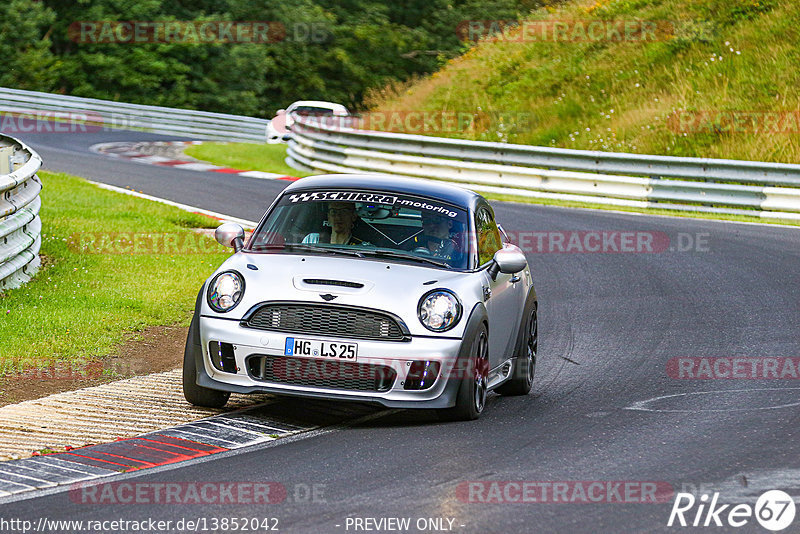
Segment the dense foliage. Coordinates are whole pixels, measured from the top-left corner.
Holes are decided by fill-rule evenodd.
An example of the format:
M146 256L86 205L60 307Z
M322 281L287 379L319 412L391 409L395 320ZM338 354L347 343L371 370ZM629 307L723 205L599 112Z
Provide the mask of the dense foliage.
M516 19L538 5L538 0L295 0L288 2L272 0L8 0L0 5L0 48L5 66L0 71L0 86L12 87L123 101L260 116L266 116L297 99L326 99L357 107L366 91L434 71L464 48L456 30L463 20ZM283 35L266 43L238 42L88 42L69 32L75 25L89 21L268 21L283 29Z
M476 121L476 127L420 133L564 148L764 161L800 162L800 39L800 3L796 0L589 0L564 3L554 9L539 9L528 15L522 26L536 29L552 22L574 21L564 39L519 39L520 32L485 40L432 75L394 92L386 91L370 103L376 114L393 110L479 112L490 120ZM622 21L643 21L661 25L655 39L613 39L602 33L599 39L583 38L577 30L590 24L618 23Z

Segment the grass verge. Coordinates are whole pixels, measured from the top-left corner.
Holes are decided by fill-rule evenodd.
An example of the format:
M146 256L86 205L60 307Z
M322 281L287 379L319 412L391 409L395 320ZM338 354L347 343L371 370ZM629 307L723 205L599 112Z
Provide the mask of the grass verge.
M42 367L64 361L76 362L89 361L109 354L126 333L140 331L149 326L188 324L199 286L229 254L209 237L199 234L196 229L217 226L213 219L142 199L101 189L80 178L64 174L40 172L43 184L41 217L43 225L42 269L27 285L0 295L0 339L4 340L0 353L0 375L24 368Z
M184 152L191 157L214 164L242 170L254 170L282 174L289 176L304 177L313 174L297 170L287 165L284 160L286 156L287 145L283 144L223 143L204 143L188 147Z

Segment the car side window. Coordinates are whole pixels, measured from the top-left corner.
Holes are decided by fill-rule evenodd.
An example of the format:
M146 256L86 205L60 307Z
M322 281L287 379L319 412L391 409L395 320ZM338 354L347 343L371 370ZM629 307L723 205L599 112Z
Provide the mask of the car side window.
M493 259L495 253L502 248L502 241L499 230L490 211L483 206L476 211L476 226L479 257L479 265L484 265Z

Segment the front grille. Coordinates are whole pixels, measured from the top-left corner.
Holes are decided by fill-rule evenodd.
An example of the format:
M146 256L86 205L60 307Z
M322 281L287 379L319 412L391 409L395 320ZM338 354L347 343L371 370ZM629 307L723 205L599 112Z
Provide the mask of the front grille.
M247 368L250 376L257 380L292 385L355 391L385 392L391 389L396 377L396 371L388 366L329 360L266 355L254 355L247 359Z
M364 284L360 283L340 280L322 279L304 279L303 282L310 285L316 285L335 286L351 288L363 288Z
M243 321L243 326L263 330L312 335L336 336L349 338L397 341L405 339L405 334L397 320L387 314L379 312L357 308L316 304L281 303L264 305L256 310L250 317Z

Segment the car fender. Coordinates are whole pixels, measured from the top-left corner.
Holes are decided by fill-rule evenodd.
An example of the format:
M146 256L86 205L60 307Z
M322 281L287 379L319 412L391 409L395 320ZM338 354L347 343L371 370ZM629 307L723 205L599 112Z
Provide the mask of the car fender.
M472 346L472 341L483 324L487 325L487 330L490 328L487 311L483 302L478 302L472 309L463 334L461 346L455 363L450 377L443 393L440 398L444 400L446 404L436 407L438 408L453 407L455 403L456 396L460 387L463 382L460 370L468 368L466 364L470 356L470 350Z
M514 347L513 357L516 359L523 349L526 335L526 322L534 306L538 305L537 295L533 286L531 286L527 295L523 311L517 331Z
M203 351L199 324L203 299L205 292L206 284L203 284L197 296L194 314L188 331L186 344L188 350L190 346L194 347L193 354L195 362L195 374L196 383L204 386L202 378L206 378L205 365L203 361Z

